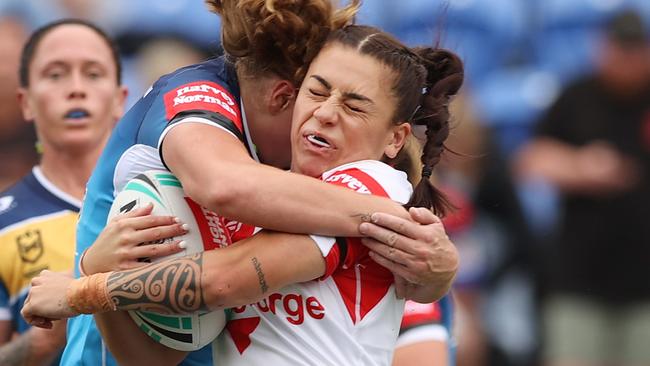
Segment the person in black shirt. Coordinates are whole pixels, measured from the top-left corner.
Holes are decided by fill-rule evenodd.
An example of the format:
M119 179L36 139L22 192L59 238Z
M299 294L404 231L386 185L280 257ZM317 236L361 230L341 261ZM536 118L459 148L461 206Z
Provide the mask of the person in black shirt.
M597 69L593 74L575 82L567 87L538 126L536 137L522 149L517 161L519 176L523 179L543 179L557 188L561 198L561 214L554 243L548 247L549 253L546 269L548 280L545 284L543 356L547 365L646 365L650 363L650 222L650 38L641 18L635 12L623 12L613 17L606 25Z

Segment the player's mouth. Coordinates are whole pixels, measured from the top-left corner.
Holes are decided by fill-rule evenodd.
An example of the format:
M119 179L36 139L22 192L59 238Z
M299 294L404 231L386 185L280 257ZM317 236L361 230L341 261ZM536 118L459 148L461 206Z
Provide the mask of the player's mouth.
M304 136L309 143L315 147L321 149L330 149L334 148L333 144L328 139L321 135L316 133L309 133L304 135Z
M81 108L76 108L68 111L63 117L67 120L79 120L90 117L90 113L85 109Z

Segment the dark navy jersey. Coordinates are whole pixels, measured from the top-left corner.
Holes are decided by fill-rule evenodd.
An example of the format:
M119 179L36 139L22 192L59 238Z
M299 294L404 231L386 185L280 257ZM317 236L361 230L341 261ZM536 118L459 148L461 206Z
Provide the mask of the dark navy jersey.
M6 191L0 194L0 322L7 321L11 322L11 330L21 333L30 328L20 313L28 293L31 280L43 270L68 271L73 267L75 233L80 201L60 190L44 177L39 168L35 167L32 172Z

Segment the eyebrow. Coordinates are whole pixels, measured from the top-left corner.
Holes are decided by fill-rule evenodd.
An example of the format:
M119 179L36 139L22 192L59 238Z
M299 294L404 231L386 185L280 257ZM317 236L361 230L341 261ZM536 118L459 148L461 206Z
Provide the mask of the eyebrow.
M374 104L373 100L363 95L357 93L351 92L344 92L343 94L344 98L358 100L367 102L372 103ZM322 84L328 91L332 89L332 85L326 80L322 77L318 75L312 75L311 78L313 78Z
M63 67L68 67L70 63L66 60L57 59L47 62L44 66L45 70L47 68L60 66ZM82 61L82 66L85 67L94 66L98 66L103 68L107 67L101 62L97 60L87 59Z

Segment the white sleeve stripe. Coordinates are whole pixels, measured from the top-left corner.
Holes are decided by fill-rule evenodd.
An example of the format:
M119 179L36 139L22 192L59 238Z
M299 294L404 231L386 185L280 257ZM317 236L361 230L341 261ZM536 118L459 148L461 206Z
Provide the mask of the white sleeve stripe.
M0 308L0 321L5 320L11 320L12 318L12 316L10 310L7 308Z
M429 324L427 325L416 326L404 332L398 337L396 347L405 346L421 342L431 341L448 342L449 340L449 333L444 326L437 324Z
M323 257L325 258L329 254L331 250L334 246L336 242L335 238L317 235L310 235L310 237L316 244L321 252Z
M169 132L174 127L184 123L200 123L208 125L219 128L227 132L237 139L240 140L235 134L224 127L209 120L201 117L189 116L171 124L166 127L161 134L159 139L157 148L160 149L162 142L164 138Z

